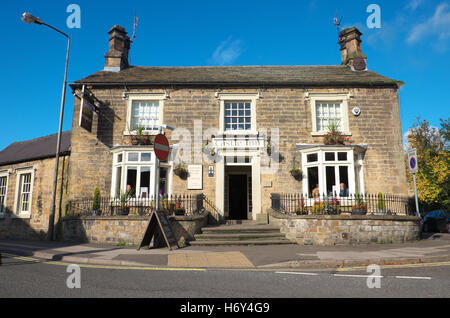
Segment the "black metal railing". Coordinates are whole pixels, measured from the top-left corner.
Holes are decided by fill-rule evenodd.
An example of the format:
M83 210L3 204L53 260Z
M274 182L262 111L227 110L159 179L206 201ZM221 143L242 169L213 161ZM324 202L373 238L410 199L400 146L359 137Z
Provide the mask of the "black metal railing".
M91 198L82 198L69 201L67 207L67 216L105 216L126 215L149 216L155 209L155 200L153 196L144 198L142 197L102 197L97 199ZM198 215L204 212L203 205L203 195L185 194L168 195L160 196L159 206L161 210L165 210L171 215Z
M297 193L280 194L272 192L271 197L272 204L271 206L273 210L286 214L307 215L344 215L348 214L357 215L415 215L415 211L408 202L408 197L399 196L384 194L380 195L366 194L353 194L343 197L339 196L321 195L314 197L310 197L306 195Z

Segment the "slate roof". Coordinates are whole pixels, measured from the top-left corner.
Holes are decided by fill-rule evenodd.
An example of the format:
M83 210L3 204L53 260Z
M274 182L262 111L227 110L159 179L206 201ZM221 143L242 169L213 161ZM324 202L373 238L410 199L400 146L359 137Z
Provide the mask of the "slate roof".
M220 66L198 67L150 67L132 66L119 72L100 71L74 83L79 84L99 84L112 85L116 84L181 85L292 85L313 86L348 85L367 86L397 86L399 82L370 71L352 71L348 66L337 65L333 66Z
M3 165L23 162L28 161L48 158L55 157L57 138L57 134L47 136L20 142L15 142L11 144L6 148L0 152L0 166ZM60 155L70 153L70 147L71 131L62 132L61 139Z

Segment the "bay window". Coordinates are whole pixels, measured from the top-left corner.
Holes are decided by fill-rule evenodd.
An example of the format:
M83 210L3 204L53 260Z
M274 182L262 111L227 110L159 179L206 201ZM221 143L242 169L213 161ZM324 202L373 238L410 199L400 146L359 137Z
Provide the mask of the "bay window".
M347 147L318 147L302 151L302 169L305 175L303 183L304 194L309 197L313 197L313 190L318 188L320 195L336 196L340 196L340 184L344 184L345 189L348 189L348 194L354 194L357 189L355 181L355 169L353 148Z
M154 179L155 171L155 161L156 157L152 149L145 150L136 148L121 147L113 150L113 167L111 193L111 197L119 197L122 193L127 193L129 197L136 198L150 198L154 196L155 183ZM171 171L171 165L166 161L160 163L160 193L169 195L171 178L168 172Z

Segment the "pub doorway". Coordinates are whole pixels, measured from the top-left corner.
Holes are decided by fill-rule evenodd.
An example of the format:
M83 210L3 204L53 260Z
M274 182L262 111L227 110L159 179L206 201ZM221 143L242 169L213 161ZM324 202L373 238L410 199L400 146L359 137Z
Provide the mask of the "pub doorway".
M252 199L251 182L251 166L232 166L226 168L226 186L225 184L226 192L225 205L228 213L226 215L228 220L244 220L251 219L252 204L251 199Z

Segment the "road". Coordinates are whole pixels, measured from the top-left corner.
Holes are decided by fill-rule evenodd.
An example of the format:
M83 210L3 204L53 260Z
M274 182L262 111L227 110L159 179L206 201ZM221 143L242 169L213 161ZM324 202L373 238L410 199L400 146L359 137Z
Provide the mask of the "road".
M435 264L431 266L404 265L396 268L381 268L380 273L368 272L364 269L342 269L337 271L323 270L308 271L302 270L208 270L201 269L183 270L164 268L148 268L138 269L126 267L115 267L87 265L80 264L80 288L67 288L67 281L72 272L67 272L67 264L56 262L47 262L8 254L3 256L3 264L0 268L0 297L107 297L194 298L307 298L325 297L398 298L408 297L435 298L450 297L450 263ZM379 288L376 288L376 277L371 280L375 287L370 289L367 284L367 275L379 276Z

